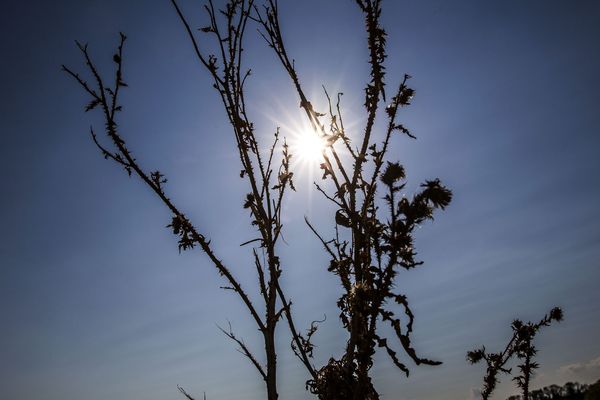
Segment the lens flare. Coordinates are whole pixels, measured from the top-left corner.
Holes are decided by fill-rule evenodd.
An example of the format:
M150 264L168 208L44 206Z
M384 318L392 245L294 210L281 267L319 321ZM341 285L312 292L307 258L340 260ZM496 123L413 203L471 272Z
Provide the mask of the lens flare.
M308 130L304 130L296 136L291 144L293 154L300 160L312 164L320 162L322 158L322 153L325 148L325 143L314 131Z

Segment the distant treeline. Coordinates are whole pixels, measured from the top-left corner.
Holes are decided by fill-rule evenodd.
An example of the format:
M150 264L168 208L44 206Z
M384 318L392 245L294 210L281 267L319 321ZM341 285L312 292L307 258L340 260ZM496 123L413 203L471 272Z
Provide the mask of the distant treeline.
M600 380L591 385L574 382L567 382L564 386L552 385L530 392L529 400L600 400ZM523 400L521 395L515 395L508 398L507 400Z

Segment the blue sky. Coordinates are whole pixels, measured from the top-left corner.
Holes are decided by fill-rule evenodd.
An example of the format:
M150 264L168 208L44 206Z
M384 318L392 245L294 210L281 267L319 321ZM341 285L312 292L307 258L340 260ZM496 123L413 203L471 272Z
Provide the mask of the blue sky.
M257 334L237 297L218 288L223 283L201 252L177 252L176 239L168 232L169 214L146 187L100 156L87 134L91 122L101 128L98 116L82 113L86 97L60 70L61 63L84 69L72 40L86 41L103 69L109 69L119 30L129 35L125 57L127 89L121 130L142 165L166 173L169 194L213 243L248 288L255 284L247 249L237 246L252 237L248 216L241 206L246 192L229 127L206 72L200 68L169 1L48 1L4 1L1 14L2 88L0 165L3 175L0 218L0 397L15 399L179 399L177 383L196 395L205 391L209 399L264 399L264 390L254 370L215 325L228 323L252 346L260 348ZM400 117L419 139L397 139L391 153L407 167L409 195L423 179L438 177L455 191L452 206L418 231L416 244L424 267L399 275L398 288L408 294L417 319L414 340L422 355L444 361L442 367L413 367L408 380L380 355L374 374L383 399L468 399L480 384L484 369L465 363L465 351L482 345L499 350L509 335L512 318L538 319L554 305L564 307L566 321L546 329L539 337L541 367L533 386L576 380L594 381L600 378L600 295L599 150L600 58L600 4L593 1L385 1L382 21L388 32L388 84L392 86L407 72L418 95ZM281 19L288 48L314 104L323 105L322 83L333 93L343 90L346 118L360 131L364 85L369 75L361 16L352 1L280 1ZM283 283L293 300L301 326L327 315L317 339L317 364L338 353L345 337L339 326L335 302L340 293L335 278L326 272L327 258L302 221L307 214L325 234L332 231L333 211L311 187L311 170L297 164L297 192L288 198L284 245L279 248L285 267ZM246 63L255 71L247 93L253 100L250 111L266 144L278 124L291 137L304 118L292 88L272 53L250 30ZM304 371L288 352L289 336L282 324L280 331L280 398L306 400ZM199 2L181 2L197 27L204 26ZM513 391L507 377L495 397L504 398Z

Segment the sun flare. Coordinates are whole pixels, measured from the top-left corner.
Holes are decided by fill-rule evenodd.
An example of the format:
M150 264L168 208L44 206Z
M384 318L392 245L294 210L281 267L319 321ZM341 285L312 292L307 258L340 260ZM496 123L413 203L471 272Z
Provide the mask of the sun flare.
M292 149L292 153L301 160L308 163L316 163L320 161L322 157L322 153L325 148L325 142L313 131L306 129L301 132L295 137Z

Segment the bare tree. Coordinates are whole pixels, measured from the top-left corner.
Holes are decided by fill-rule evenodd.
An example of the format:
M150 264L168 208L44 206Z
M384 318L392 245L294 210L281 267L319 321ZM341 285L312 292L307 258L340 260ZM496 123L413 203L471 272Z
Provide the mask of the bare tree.
M103 113L108 144L103 142L91 129L92 139L103 155L143 181L173 214L170 227L178 237L180 251L200 247L227 282L226 288L238 294L262 335L266 364L262 365L242 339L237 337L230 327L222 331L239 345L241 352L249 359L265 382L268 400L277 399L277 352L275 346L275 328L281 317L285 318L292 334L292 348L309 374L308 389L321 399L379 399L370 375L376 348L386 351L394 365L408 375L409 369L394 348L398 345L415 364L437 365L441 363L418 356L411 343L414 319L407 297L394 289L398 272L419 266L413 242L413 229L431 218L436 209L443 209L451 202L451 192L436 179L426 181L412 197L404 194L406 179L404 167L398 162L389 160L390 143L397 133L410 138L416 138L399 120L400 111L410 104L415 92L408 84L409 76L405 75L391 96L387 96L385 79L386 33L380 24L381 0L355 0L365 19L370 77L365 89L364 110L367 122L363 130L349 135L344 126L340 92L333 103L326 90L329 107L325 112L316 111L305 93L293 60L284 46L276 0L268 0L264 6L256 6L253 0L228 0L223 9L216 8L211 0L204 6L209 22L199 30L211 37L217 48L216 54L205 54L192 28L175 0L170 0L190 40L198 60L210 75L225 110L235 138L241 166L240 177L245 179L249 190L244 202L258 237L245 243L254 245L250 261L256 269L263 307L257 307L243 288L231 268L222 262L204 235L167 196L163 173L143 168L133 155L119 129L117 118L122 109L119 96L121 90L127 86L123 77L123 49L126 38L123 34L115 56L115 72L111 85L102 77L90 55L87 45L77 43L93 81L92 85L70 68L62 67L91 97L85 111L97 109ZM261 152L254 126L246 107L245 84L251 72L242 63L246 27L253 22L258 23L262 35L289 76L302 108L316 135L323 143L321 170L329 186L322 187L315 183L316 189L336 207L333 238L324 238L307 219L307 224L330 256L328 270L338 276L343 292L337 303L343 328L348 332L348 339L339 358L333 358L322 368L313 367L313 338L319 322L315 320L305 334L296 328L289 301L279 283L283 269L277 251L282 229L282 204L289 190L294 190L289 148L277 131L266 155ZM396 345L380 333L381 323L390 325L395 334ZM386 127L382 133L374 130L376 118L384 118ZM276 150L282 140L282 155L276 156ZM399 306L404 316L396 316L394 308Z

